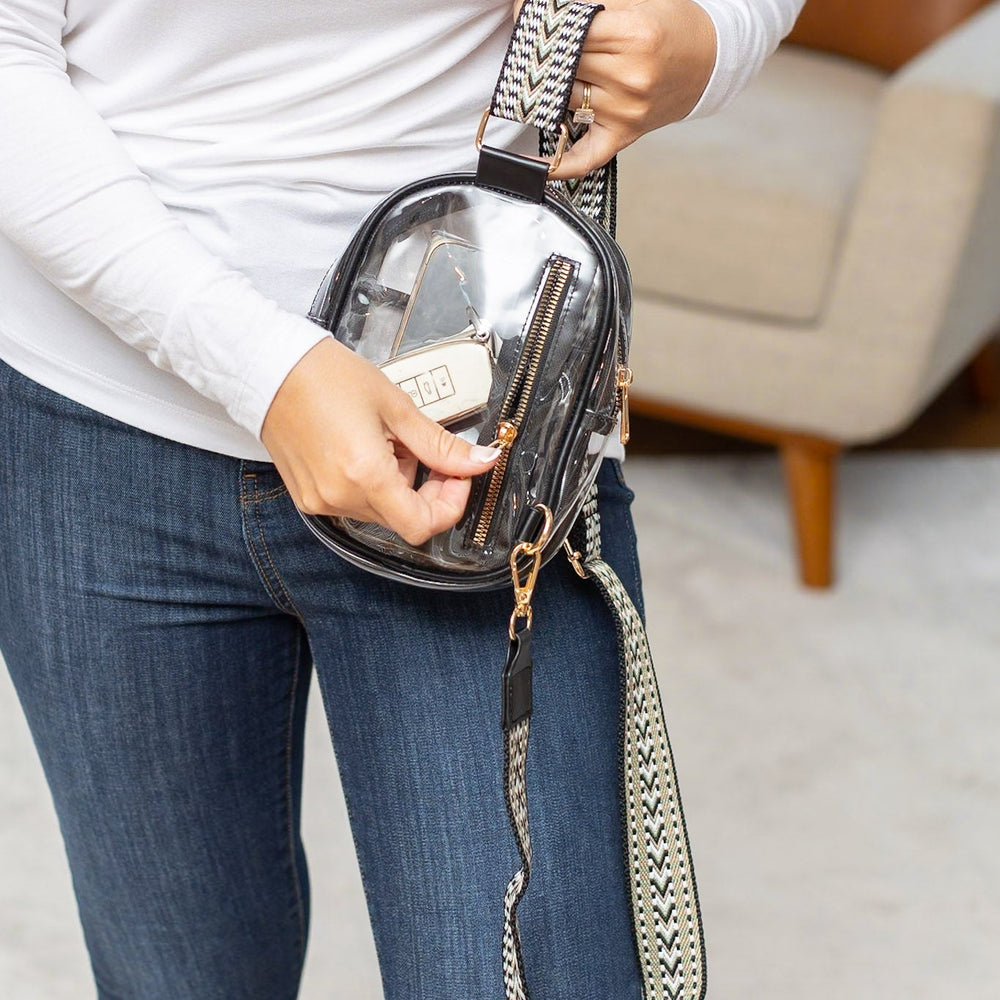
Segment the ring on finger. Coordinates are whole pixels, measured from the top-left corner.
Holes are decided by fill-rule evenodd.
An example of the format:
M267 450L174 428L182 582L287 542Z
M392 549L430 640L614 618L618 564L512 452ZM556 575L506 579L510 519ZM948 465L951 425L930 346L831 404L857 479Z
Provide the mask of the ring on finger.
M573 116L572 120L574 124L585 125L589 125L593 123L595 119L595 112L590 103L591 97L591 84L588 82L583 82L583 100L581 106L573 111Z

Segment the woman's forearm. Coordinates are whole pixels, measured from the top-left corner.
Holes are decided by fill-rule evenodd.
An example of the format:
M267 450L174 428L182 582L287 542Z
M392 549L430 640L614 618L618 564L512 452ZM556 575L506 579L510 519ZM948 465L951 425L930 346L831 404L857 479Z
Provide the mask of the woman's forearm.
M235 421L258 435L269 404L288 371L324 334L305 319L288 314L257 292L247 280L204 249L165 208L106 123L85 103L69 81L61 41L64 4L45 0L13 0L0 5L0 191L0 230L60 289L160 367L177 374L204 395L224 405Z

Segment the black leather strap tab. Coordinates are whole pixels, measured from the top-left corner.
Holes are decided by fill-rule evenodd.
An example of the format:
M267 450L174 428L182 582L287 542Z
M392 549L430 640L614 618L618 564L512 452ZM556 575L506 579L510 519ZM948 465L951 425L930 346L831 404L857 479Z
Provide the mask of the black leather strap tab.
M532 713L532 682L531 629L526 627L514 634L510 643L507 661L503 674L503 689L501 725L504 731L508 731L518 722Z
M540 204L544 200L545 188L549 165L544 162L484 145L480 152L476 177L476 185L511 194Z

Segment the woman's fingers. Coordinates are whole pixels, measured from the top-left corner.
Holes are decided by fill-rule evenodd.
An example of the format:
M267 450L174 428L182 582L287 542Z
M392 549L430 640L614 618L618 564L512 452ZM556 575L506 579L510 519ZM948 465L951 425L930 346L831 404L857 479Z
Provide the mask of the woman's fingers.
M590 101L596 119L584 137L564 156L561 167L551 175L555 179L578 177L605 163L645 133L685 117L695 107L709 81L715 65L716 42L714 25L705 10L693 0L607 0L606 10L597 14L591 25L577 71L570 107L574 109L583 106L583 82L591 84Z
M602 53L620 56L633 43L635 34L634 19L628 9L615 9L606 4L604 10L599 12L592 21L584 45L584 53ZM629 2L628 7L635 6Z
M590 127L585 135L565 152L558 168L550 173L552 180L558 180L583 176L602 166L633 140L625 141L623 131L596 125Z
M462 516L471 490L470 480L433 475L415 492L401 479L392 487L387 486L372 494L370 501L378 522L389 527L411 544L421 544L434 535L455 525Z
M424 416L408 397L371 364L331 339L320 342L297 363L276 395L264 423L262 438L297 505L307 513L345 516L380 522L415 545L458 522L470 492L468 477L485 472L494 464L500 452L469 445ZM433 471L418 491L413 488L418 460Z
M584 105L584 80L591 84L589 100L595 119L583 136L566 151L558 169L551 173L552 179L559 180L582 176L603 165L642 134L640 122L643 111L643 103L623 94L616 100L610 92L582 73L589 73L596 77L593 60L588 69L581 69L581 75L574 84L570 104L571 111ZM598 63L608 57L594 57Z

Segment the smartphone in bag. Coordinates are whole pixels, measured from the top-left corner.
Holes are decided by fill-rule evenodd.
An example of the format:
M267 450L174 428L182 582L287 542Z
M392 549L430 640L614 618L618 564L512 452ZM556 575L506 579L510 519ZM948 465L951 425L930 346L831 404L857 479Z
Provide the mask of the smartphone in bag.
M426 415L445 425L461 421L486 407L493 385L494 359L491 347L491 333L479 316L481 305L482 254L475 245L438 231L431 239L421 262L388 359L378 366L392 381L406 392Z

